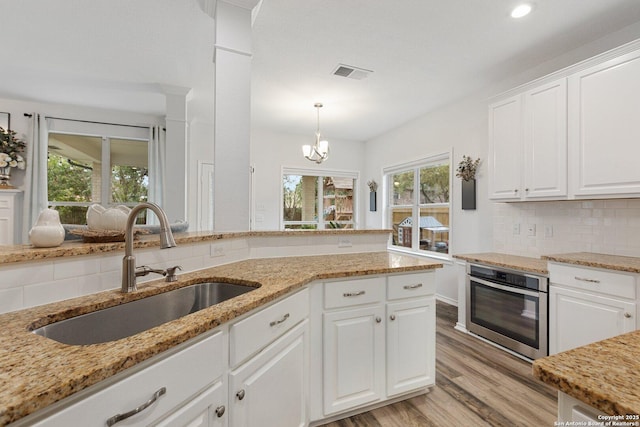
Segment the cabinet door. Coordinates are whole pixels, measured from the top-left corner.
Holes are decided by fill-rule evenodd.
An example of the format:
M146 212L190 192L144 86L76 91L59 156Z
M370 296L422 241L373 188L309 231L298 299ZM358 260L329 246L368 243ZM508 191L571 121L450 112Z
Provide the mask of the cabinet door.
M435 384L435 298L431 297L421 299L387 304L387 397Z
M637 160L640 156L640 122L638 114L640 105L640 51L624 55L572 75L569 79L569 139L571 170L571 191L577 196L614 195L622 194L635 195L640 194L640 175L638 171Z
M489 106L489 195L490 199L518 200L521 194L522 158L521 103L521 96L516 96Z
M229 375L230 393L230 425L237 427L290 427L307 425L308 419L307 409L308 383L308 319L304 321L258 354Z
M635 315L636 311L636 304L634 303L561 288L551 285L550 290L550 328L549 332L550 344L550 355L621 334L632 331L636 329Z
M323 351L324 359L323 383L324 387L324 414L328 415L381 399L384 392L384 361L385 353L384 338L385 334L383 322L384 306L378 305L370 307L330 312L323 314L324 347Z
M529 91L524 94L524 174L524 197L528 199L541 198L562 198L567 196L567 93L566 80L562 79Z
M220 381L186 404L168 417L153 425L155 427L226 427L228 416L226 408L227 395L226 394L226 383Z

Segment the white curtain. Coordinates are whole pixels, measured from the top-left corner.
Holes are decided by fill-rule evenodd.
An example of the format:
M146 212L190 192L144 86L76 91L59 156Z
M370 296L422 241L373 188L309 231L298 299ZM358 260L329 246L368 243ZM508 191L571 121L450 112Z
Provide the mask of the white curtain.
M166 137L165 130L159 126L149 127L149 142L148 146L149 156L149 180L150 184L149 193L149 201L157 204L162 207L165 197L164 193L165 185L164 186L165 173ZM155 220L155 215L149 217Z
M36 221L41 211L47 208L47 164L48 130L47 118L38 114L33 113L31 117L31 122L26 153L25 200L24 205L25 211L24 215L23 234L22 238L24 244L28 243L28 232Z

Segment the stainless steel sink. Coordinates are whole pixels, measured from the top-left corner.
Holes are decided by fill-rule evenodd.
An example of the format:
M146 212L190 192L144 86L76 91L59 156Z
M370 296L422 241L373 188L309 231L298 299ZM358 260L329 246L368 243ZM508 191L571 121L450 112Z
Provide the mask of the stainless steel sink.
M36 334L65 344L76 345L84 345L108 342L131 336L167 322L171 321L256 289L255 287L216 282L208 282L189 286L170 291L120 305L78 316L44 326L33 331Z

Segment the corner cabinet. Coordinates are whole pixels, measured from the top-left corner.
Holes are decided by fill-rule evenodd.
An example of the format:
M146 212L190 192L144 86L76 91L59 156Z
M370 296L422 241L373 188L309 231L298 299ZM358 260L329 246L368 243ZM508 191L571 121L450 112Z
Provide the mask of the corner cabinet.
M576 73L569 77L569 87L571 95L569 107L570 117L569 132L572 164L571 183L571 193L577 197L609 196L628 197L640 197L640 174L638 170L637 160L640 156L640 122L638 114L640 105L640 51L634 51Z
M435 273L395 275L324 283L322 288L312 289L312 300L318 297L323 299L324 307L311 315L313 336L311 346L312 354L321 350L322 358L311 359L311 372L318 372L312 380L312 390L322 389L322 394L311 395L311 421L339 417L343 414L408 393L424 391L435 383ZM322 324L322 328L314 328L313 323Z
M489 197L494 200L511 201L566 198L567 194L567 92L566 79L563 78L540 86L490 105L489 110Z
M578 267L553 263L549 263L549 272L551 280L549 295L549 354L557 353L635 330L638 306L636 302L639 275L584 267Z

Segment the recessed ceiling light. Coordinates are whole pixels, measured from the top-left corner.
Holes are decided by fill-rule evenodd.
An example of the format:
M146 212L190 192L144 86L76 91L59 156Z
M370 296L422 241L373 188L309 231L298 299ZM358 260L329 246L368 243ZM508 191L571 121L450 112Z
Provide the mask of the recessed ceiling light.
M527 15L531 12L532 8L533 7L529 4L521 4L513 9L511 13L511 17L516 18L521 18Z

